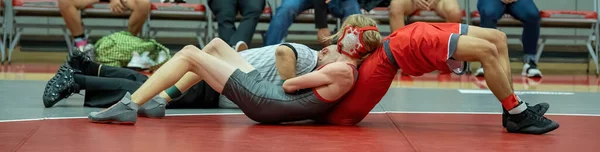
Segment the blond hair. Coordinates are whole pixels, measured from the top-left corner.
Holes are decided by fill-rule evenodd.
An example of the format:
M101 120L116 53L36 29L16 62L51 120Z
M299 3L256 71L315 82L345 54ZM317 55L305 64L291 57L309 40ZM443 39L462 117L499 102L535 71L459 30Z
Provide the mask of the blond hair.
M368 17L361 14L353 14L355 15L351 15L346 18L342 25L342 29L338 30L338 32L333 35L326 40L331 40L340 38L344 33L344 28L348 26L352 26L360 28L370 26L377 27L377 22L374 20ZM382 37L378 31L370 30L368 31L364 31L363 35L362 36L362 40L365 46L364 47L367 52L368 53L361 54L362 57L358 60L358 64L362 63L363 60L376 49L380 46L382 41Z

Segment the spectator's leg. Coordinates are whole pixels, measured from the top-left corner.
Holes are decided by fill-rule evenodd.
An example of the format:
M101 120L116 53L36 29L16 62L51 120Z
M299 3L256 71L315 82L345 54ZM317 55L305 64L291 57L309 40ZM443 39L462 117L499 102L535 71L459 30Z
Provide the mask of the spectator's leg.
M417 9L413 3L412 0L392 0L390 3L389 9L390 19L390 25L391 31L395 31L395 30L404 26L405 26L405 17L416 11Z
M524 58L524 63L528 63L531 61L535 61L535 57L537 49L537 44L539 39L540 33L540 18L539 11L535 4L533 0L519 0L509 5L508 6L508 12L515 18L523 23L522 43L524 50L525 55Z
M491 28L496 29L498 20L503 16L506 10L506 4L499 0L498 1L492 0L478 0L477 7L478 10L480 14L480 26L486 28ZM478 76L483 76L484 74L483 66L480 67L480 68L475 71L475 75ZM508 79L511 80L513 79Z
M361 14L360 5L357 0L343 0L342 3L342 8L344 13L342 17L342 19L344 19L349 16L355 14Z
M311 7L312 5L311 1L307 0L283 0L281 6L278 7L275 14L272 18L268 29L266 33L266 39L264 45L270 45L279 44L285 37L289 28L292 24L296 16L303 11Z
M233 35L229 41L225 41L230 45L235 45L239 41L243 41L248 44L251 44L252 38L256 29L257 24L265 6L265 0L239 0L240 12L242 16L242 19L237 30Z
M458 0L439 0L439 1L435 7L435 10L438 15L444 18L448 22L450 22L461 23L463 15L462 16L462 11L458 3Z
M79 11L87 6L100 2L99 0L58 0L59 10L65 22L66 27L68 28L71 34L75 40L76 47L86 46L87 42L87 36L85 36L83 25Z
M125 5L132 11L128 22L128 30L131 34L136 36L140 33L142 29L144 24L148 18L148 14L150 13L150 9L151 5L149 0L127 0L129 1L125 1Z
M218 23L218 37L222 39L226 42L229 42L236 31L235 25L236 17L238 10L237 5L238 7L238 0L209 0L209 4L211 9L214 13Z

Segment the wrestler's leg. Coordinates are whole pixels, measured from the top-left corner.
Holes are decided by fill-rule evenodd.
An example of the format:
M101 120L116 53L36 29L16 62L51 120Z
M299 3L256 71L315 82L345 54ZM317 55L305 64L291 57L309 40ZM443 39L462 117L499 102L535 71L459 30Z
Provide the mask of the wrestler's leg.
M448 22L461 23L463 15L462 16L462 11L459 5L457 0L440 0L437 4L434 9L438 15L445 19L447 23Z
M502 104L502 105L507 111L507 118L505 126L508 132L534 134L543 134L555 130L560 126L556 123L544 117L537 109L529 107L514 94L507 78L502 74L503 70L499 60L496 46L488 41L483 39L463 35L458 38L457 48L452 57L457 60L466 61L480 61L488 74L484 75L490 89Z
M506 34L498 30L494 29L477 27L478 26L469 26L467 35L469 36L478 38L486 40L491 43L495 46L498 53L498 60L500 65L501 65L504 72L503 75L505 75L509 82L511 86L511 90L515 91L514 90L512 81L512 77L510 63L508 54L507 39ZM487 70L486 68L486 72L487 74Z
M458 39L457 51L452 55L456 60L465 61L480 61L486 70L488 74L484 75L490 89L497 98L497 99L501 101L505 98L513 94L511 87L503 69L498 58L499 55L496 46L488 41L479 38L468 36L460 36Z
M248 72L254 70L254 67L251 65L225 42L222 39L216 38L209 42L203 50L206 53L226 62L227 63L239 69L244 72ZM173 89L179 90L180 92L184 92L199 82L202 81L202 77L200 77L192 72L188 72L175 84ZM165 91L164 91L159 95L169 101L173 98L176 98L176 96L172 97Z
M188 72L192 72L202 78L216 91L220 93L223 89L225 84L231 75L237 68L202 51L194 46L186 46L171 59L160 68L131 96L127 95L118 103L109 108L99 112L90 113L89 118L95 122L107 122L134 123L137 119L137 114L138 106L145 103L157 94L175 83Z

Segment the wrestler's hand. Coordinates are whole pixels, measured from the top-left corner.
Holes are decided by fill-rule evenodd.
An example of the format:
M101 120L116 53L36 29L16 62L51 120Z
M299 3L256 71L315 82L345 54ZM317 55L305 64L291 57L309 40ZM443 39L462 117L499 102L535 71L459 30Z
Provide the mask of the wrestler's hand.
M321 28L319 29L318 30L317 37L320 44L321 44L325 47L330 45L331 44L331 40L327 40L327 38L331 36L331 33L329 29L327 28Z
M127 0L111 0L109 5L110 7L111 12L120 14L124 13L127 8L125 7L123 3L127 2L125 1Z

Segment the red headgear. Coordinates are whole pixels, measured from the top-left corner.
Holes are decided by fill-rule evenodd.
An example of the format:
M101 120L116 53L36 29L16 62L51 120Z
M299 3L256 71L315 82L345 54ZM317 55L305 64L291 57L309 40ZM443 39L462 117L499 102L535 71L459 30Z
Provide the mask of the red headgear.
M339 39L337 44L338 48L337 50L341 53L353 58L360 58L362 54L366 53L367 51L364 44L362 39L363 37L363 32L371 30L378 31L377 27L372 26L368 26L360 28L353 26L348 26L344 28L344 31L340 39Z

